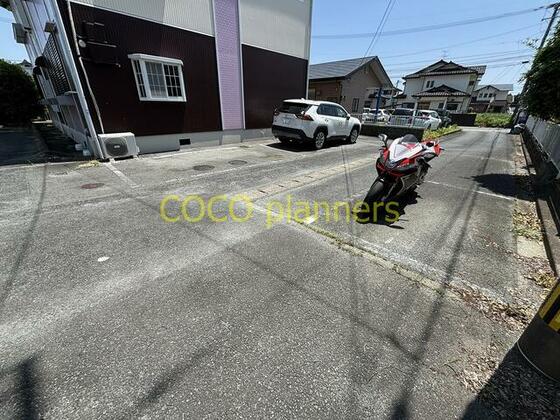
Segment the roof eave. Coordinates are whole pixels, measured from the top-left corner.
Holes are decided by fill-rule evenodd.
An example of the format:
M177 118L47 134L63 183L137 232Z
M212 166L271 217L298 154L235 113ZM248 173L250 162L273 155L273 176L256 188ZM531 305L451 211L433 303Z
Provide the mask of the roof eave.
M344 80L348 77L347 76L343 76L341 77L335 77L317 78L310 78L309 81L312 82L318 82L337 81Z

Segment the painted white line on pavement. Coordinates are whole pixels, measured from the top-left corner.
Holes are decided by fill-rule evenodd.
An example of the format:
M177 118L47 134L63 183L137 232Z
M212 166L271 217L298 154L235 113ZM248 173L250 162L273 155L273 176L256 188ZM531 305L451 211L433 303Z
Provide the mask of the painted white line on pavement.
M206 152L210 152L216 150L222 151L225 150L231 150L240 148L240 146L226 147L222 147L216 146L214 147L209 147L193 150L184 151L162 155L150 157L144 157L144 159L158 159L171 158L177 156Z
M137 184L129 178L123 173L112 165L109 161L103 164L117 176L132 188L134 188L138 187L138 184Z
M307 225L314 223L316 221L316 217L314 216L309 216L303 220L303 223Z
M510 201L514 201L514 198L498 194L491 193L483 191L475 190L474 191L474 192L480 194L485 195ZM444 186L447 187L460 190L466 191L473 192L473 190L448 184L434 181L424 181L427 183Z

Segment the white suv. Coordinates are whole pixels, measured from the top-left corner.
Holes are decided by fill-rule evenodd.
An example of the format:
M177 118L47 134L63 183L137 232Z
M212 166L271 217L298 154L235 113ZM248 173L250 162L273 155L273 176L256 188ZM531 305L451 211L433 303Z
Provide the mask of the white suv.
M342 107L336 103L299 99L285 100L280 108L274 111L272 134L284 143L292 141L310 142L316 150L322 149L327 139L345 139L350 143L355 143L360 132L361 124L359 120L353 117Z

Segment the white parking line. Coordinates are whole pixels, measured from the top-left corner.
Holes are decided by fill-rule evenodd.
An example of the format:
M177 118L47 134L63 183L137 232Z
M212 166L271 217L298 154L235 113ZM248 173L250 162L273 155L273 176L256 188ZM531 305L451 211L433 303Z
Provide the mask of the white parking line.
M136 188L140 185L137 184L129 178L123 173L119 170L114 167L110 162L107 162L103 164L117 176L132 188Z
M155 159L173 158L172 157L190 154L194 154L198 153L215 151L217 149L220 151L228 150L239 149L240 146L228 147L224 147L217 146L213 147L206 147L199 149L195 150L191 150L173 153L163 155L148 157L144 157L148 159L150 158Z
M475 190L474 191L474 192L480 194L485 195L510 201L514 201L514 198L498 194L491 193L483 191ZM434 181L426 181L424 182L436 185L439 185L455 189L466 191L473 191L473 190L448 184Z
M303 220L304 225L305 224L308 225L314 223L316 220L316 216L310 216Z

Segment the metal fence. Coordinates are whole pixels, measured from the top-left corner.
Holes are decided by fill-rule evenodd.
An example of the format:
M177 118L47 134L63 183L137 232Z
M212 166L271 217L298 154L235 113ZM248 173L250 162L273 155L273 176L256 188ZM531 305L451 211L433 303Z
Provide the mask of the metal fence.
M556 168L560 170L560 126L555 123L543 120L530 116L527 121L526 126L531 133L534 139L541 150L543 152L547 155L546 157L554 164Z

